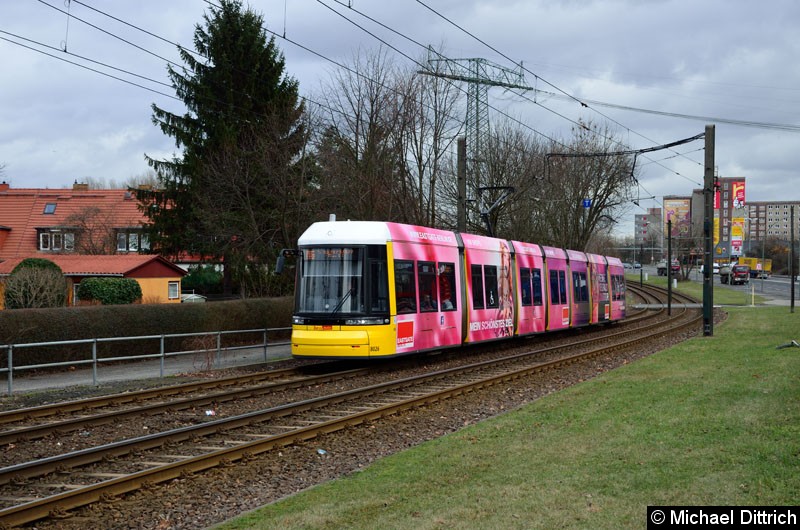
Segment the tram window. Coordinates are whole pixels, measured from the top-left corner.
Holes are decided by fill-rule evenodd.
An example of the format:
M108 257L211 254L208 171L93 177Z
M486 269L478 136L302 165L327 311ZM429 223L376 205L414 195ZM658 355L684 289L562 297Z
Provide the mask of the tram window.
M580 272L573 272L573 298L575 302L588 302L588 288L586 280L586 273Z
M488 308L495 308L499 306L498 286L497 267L486 265L484 268L484 280L485 284L486 306Z
M624 276L620 275L612 275L613 300L623 300L625 296L625 289Z
M416 312L416 288L414 270L414 262L405 260L395 260L394 264L395 268L395 288L397 300L397 314Z
M439 263L438 267L439 279L439 293L441 308L442 311L454 310L458 307L453 287L455 284L455 263Z
M483 282L483 271L481 265L471 265L471 279L472 295L473 309L484 309Z
M531 292L531 270L528 268L520 268L520 279L521 301L521 306L528 306L532 305Z
M384 261L370 260L369 264L370 270L370 286L369 301L372 312L384 312L388 311L388 286L385 259Z
M566 271L560 270L562 271L558 271L559 281L559 289L561 297L561 304L568 304L567 290L566 275Z
M549 279L550 281L550 287L551 305L561 305L562 303L560 295L558 277L558 271L552 270L554 271L550 271Z
M420 261L417 268L418 272L420 308L420 312L430 312L438 310L438 289L437 285L435 264L432 262Z
M543 302L542 284L541 271L540 269L532 269L532 282L533 302L535 306L541 306Z

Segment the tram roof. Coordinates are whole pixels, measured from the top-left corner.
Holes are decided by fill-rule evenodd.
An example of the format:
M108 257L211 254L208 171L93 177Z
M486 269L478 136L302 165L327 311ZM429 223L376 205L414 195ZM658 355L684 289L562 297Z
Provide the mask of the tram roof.
M392 239L386 222L375 221L330 221L313 223L300 237L298 241L299 246L310 245L339 245L384 244Z
M385 244L390 241L404 241L447 246L458 246L457 238L453 232L426 227L387 222L373 221L330 221L313 223L299 239L298 244L302 246L309 245L344 245Z

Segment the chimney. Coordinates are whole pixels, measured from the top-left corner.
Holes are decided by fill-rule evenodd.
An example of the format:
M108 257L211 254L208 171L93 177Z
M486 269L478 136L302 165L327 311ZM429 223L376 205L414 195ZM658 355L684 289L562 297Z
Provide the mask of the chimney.
M88 191L89 187L88 183L79 183L75 180L73 186L73 191Z
M1 182L0 183L0 192L4 191L8 191L10 188L10 184L5 181Z

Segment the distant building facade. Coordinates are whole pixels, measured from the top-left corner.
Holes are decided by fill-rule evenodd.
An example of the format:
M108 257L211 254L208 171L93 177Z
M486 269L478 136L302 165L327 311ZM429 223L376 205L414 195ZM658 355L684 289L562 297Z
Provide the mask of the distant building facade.
M800 201L753 201L748 204L748 226L747 235L751 242L760 242L773 238L783 240L789 240L791 236L791 216L792 206L794 207L795 239L799 236L800 226Z
M718 187L714 197L713 244L713 259L723 261L738 258L751 248L759 247L763 241L773 238L788 242L791 237L791 212L794 205L795 238L800 237L800 200L790 201L759 201L747 202L746 197L746 177L718 177L717 181ZM663 200L663 215L658 208L651 208L648 213L635 215L634 238L637 246L647 243L657 215L661 215L661 221L656 226L660 226L661 242L662 249L666 247L667 223L672 220L672 237L701 239L704 222L704 194L702 189L694 189L691 196L665 196ZM697 246L700 253L702 245Z

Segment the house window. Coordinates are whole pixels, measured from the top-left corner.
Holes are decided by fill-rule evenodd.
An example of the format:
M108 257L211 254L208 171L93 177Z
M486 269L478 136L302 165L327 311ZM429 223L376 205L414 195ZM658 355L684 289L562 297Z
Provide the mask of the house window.
M67 251L73 251L75 246L75 234L70 232L53 231L47 230L41 230L39 233L39 242L38 251L52 251L56 252Z
M127 231L125 230L121 230L117 232L117 246L116 250L119 252L138 252L140 249L145 250L150 250L149 239L147 235L138 230Z
M44 214L52 215L55 214L57 203L46 203L44 208L43 213Z
M172 300L180 298L180 282L176 281L169 281L168 284L168 299Z

